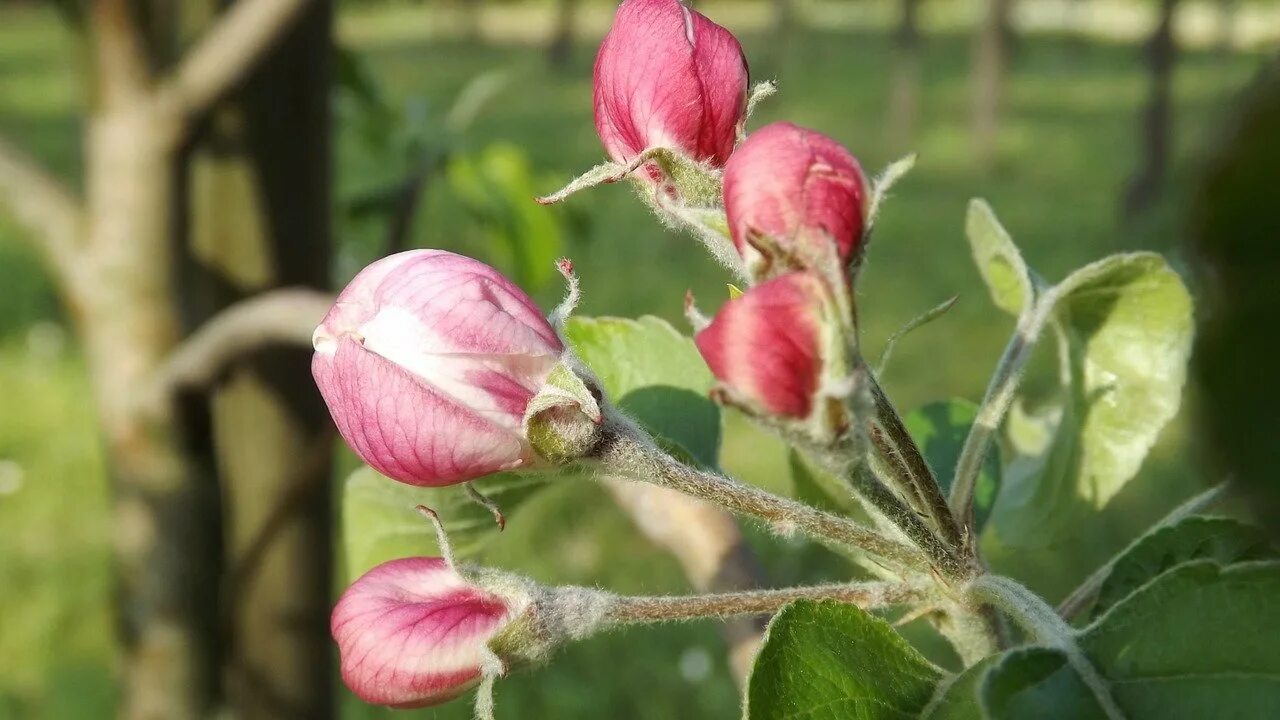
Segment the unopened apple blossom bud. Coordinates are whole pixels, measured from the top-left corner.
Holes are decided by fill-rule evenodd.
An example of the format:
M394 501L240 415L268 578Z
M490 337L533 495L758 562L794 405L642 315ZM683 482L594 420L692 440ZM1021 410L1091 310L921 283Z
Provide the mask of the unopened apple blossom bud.
M339 648L341 678L353 693L368 703L403 708L434 705L456 697L479 683L492 654L487 643L527 609L532 599L500 595L474 585L438 557L414 557L394 560L375 567L353 583L340 598L331 615L331 632Z
M649 148L665 147L700 162L722 167L731 154L745 113L748 72L741 46L730 32L677 0L625 0L617 10L614 22L599 51L594 69L594 112L596 129L610 158L625 163Z
M362 460L389 477L412 485L442 486L530 464L540 460L523 431L526 409L561 359L564 345L532 300L508 279L480 261L439 250L414 250L387 257L362 270L345 289L314 334L313 375L341 434Z
M813 410L826 365L829 301L824 281L814 272L792 272L753 287L725 304L707 327L696 335L695 343L714 375L735 397L773 415L799 419L808 418Z
M500 571L477 568L461 573L440 557L414 557L389 561L365 573L346 590L333 610L330 629L339 649L341 675L345 684L365 702L401 708L435 705L459 696L488 677L496 677L515 667L541 661L562 644L588 636L604 626L612 596L586 588L540 586L525 578Z
M723 175L723 196L731 237L755 277L768 277L797 267L808 268L827 262L839 262L842 268L859 249L863 236L868 186L858 161L840 144L825 135L782 121L753 132L730 158Z

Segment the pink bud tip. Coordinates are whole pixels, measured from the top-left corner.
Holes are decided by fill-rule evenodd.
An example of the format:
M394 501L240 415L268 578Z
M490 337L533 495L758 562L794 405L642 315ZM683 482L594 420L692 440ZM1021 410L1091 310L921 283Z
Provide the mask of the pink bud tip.
M489 641L525 608L472 584L437 557L414 557L389 561L370 570L347 589L333 610L330 629L340 651L340 670L344 683L364 702L401 708L435 705L460 695L480 682Z
M821 317L827 296L823 281L813 272L792 272L751 288L738 298L728 301L707 327L695 336L696 345L715 376L738 396L774 414L805 419L811 412L822 369Z
M572 259L565 257L567 258L560 258L557 262L557 267L560 273L566 278L568 278L574 274L574 265Z
M526 404L540 388L564 350L559 338L530 298L493 268L470 258L438 250L414 250L384 258L361 271L342 292L314 335L313 375L338 428L349 445L368 464L389 477L409 484L433 486L449 485L519 466L537 457L521 430Z
M746 62L739 43L730 32L676 0L625 0L617 11L614 22L599 51L594 69L594 109L596 129L607 152L614 161L625 163L651 147L666 147L721 167L732 152L745 111L748 76Z
M824 135L783 121L767 126L751 134L730 158L725 168L723 183L724 201L732 237L740 253L750 261L749 239L754 235L767 237L779 248L803 261L833 255L817 244L835 243L835 254L846 264L861 242L864 226L864 210L868 197L867 183L858 162L842 145Z

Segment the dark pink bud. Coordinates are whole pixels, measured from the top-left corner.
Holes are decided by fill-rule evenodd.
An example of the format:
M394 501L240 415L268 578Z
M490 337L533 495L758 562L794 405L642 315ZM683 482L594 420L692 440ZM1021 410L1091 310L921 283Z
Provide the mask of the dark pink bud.
M625 0L617 11L614 23L600 48L594 69L594 112L597 131L610 158L624 163L650 147L669 147L697 160L723 166L731 154L745 110L748 73L741 46L730 32L676 0Z
M830 255L830 244L842 263L847 263L863 237L865 204L868 197L867 184L857 160L841 145L825 135L780 121L752 133L730 158L724 172L723 196L731 234L737 249L750 264L754 260L775 260L761 255L773 247L804 265Z
M494 269L473 259L438 250L414 250L387 257L362 270L343 291L314 334L313 375L341 434L363 460L388 477L414 485L445 486L524 465L537 457L523 433L524 410L558 361L564 346L531 299Z
M813 272L792 272L751 288L739 297L726 303L707 327L695 336L696 345L715 376L736 395L776 415L803 418L810 416L823 369L823 317L827 303L827 294L822 280Z
M331 632L339 648L341 677L350 690L367 703L404 708L432 705L452 699L478 684L490 656L489 641L524 610L528 602L511 601L468 582L441 558L412 557L390 561L372 569L349 586L336 605L331 616Z

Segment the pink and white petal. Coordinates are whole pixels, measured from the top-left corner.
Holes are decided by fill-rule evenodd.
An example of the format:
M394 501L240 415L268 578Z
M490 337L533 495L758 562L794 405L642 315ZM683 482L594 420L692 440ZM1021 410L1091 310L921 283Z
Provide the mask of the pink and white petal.
M818 317L822 300L820 280L808 273L790 273L750 289L742 296L725 304L709 326L695 337L696 345L716 378L775 414L800 418L809 416L821 369L821 356Z
M439 703L460 695L479 681L488 641L523 608L513 608L506 600L471 585L441 559L417 557L390 561L367 572L346 591L333 610L330 629L340 649L342 679L353 692L367 702L398 707L415 707Z
M532 458L532 452L517 429L459 405L457 401L347 336L335 341L334 352L316 352L311 369L340 433L362 459L385 475L409 484L433 486L448 485L519 466Z

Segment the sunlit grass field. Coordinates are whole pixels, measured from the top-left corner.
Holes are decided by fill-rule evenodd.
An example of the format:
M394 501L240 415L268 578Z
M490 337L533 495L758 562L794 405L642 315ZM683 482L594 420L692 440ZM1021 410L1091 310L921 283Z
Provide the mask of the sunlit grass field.
M962 232L965 204L974 195L988 198L1038 272L1051 280L1108 252L1157 249L1185 271L1180 229L1198 159L1261 56L1194 51L1181 58L1176 77L1176 161L1167 195L1154 210L1128 224L1119 222L1119 199L1139 148L1136 118L1146 88L1137 46L1047 35L1026 36L1016 50L997 165L978 173L968 146L968 36L951 31L924 40L919 134L909 147L891 147L884 127L892 53L888 33L877 27L825 31L815 26L782 45L759 33L743 36L755 78L777 78L781 92L762 106L752 126L783 118L822 130L847 144L872 173L910 149L920 154L917 168L899 185L881 218L859 289L859 310L870 357L902 323L953 294L961 298L950 314L905 339L884 379L889 393L906 409L949 395L978 399L1012 322L992 307L969 258ZM83 364L61 318L53 289L13 226L0 218L0 719L107 717L112 701L108 497ZM595 38L582 40L567 68L548 69L541 47L489 45L403 33L403 21L379 21L379 13L403 12L394 7L348 11L342 27L350 49L363 57L395 107L422 102L429 112L442 112L472 76L487 70L506 70L512 79L461 140L464 153L501 140L523 149L548 190L602 158L591 124L590 74ZM735 717L737 701L713 624L689 632L669 626L596 639L566 652L552 667L503 681L498 690L499 717L595 718L603 706L615 718ZM584 217L567 248L582 275L586 314L660 315L678 323L683 292L690 287L712 308L724 297L726 276L686 237L661 229L621 184L591 191L569 201ZM497 541L490 560L550 581L599 584L619 591L668 592L684 588L676 563L642 541L600 490L584 484L554 489ZM79 167L80 58L74 35L47 8L0 6L0 131L12 135L74 183ZM1086 554L1096 559L1203 481L1195 468L1195 448L1175 422L1138 479L1117 499ZM412 238L417 245L454 249L503 261L441 184L430 193ZM730 417L724 464L749 480L784 490L788 482L779 452ZM775 583L796 582L837 571L840 560L751 529ZM361 187L370 164L361 143L340 127L337 148L339 196ZM346 275L364 255L376 226L345 223ZM1084 568L1064 566L1027 579L1052 595L1071 585ZM470 711L460 702L420 717L466 717ZM352 717L380 717L390 713L361 707L344 694ZM548 307L560 290L549 285L535 292ZM732 13L715 18L734 28Z

